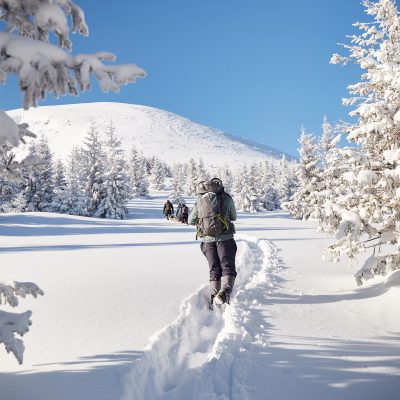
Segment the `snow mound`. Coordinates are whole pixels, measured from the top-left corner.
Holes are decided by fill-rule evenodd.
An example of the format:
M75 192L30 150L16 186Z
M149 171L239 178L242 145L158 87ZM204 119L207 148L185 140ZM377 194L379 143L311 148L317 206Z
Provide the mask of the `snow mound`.
M384 289L396 288L400 288L400 271L395 271L387 278L383 284Z
M134 144L146 157L155 156L168 163L187 161L201 157L208 166L217 167L227 164L232 165L232 160L238 165L245 163L261 161L266 159L275 160L280 159L283 153L267 146L226 134L221 131L193 122L188 119L166 111L146 106L120 103L88 103L82 104L47 106L25 110L12 110L7 113L19 122L25 122L29 124L31 130L38 134L46 134L49 140L50 147L57 157L66 158L74 145L82 144L83 138L93 122L102 132L111 120L127 150ZM289 160L294 158L286 155Z
M272 243L254 238L241 236L238 248L237 265L238 274L231 304L223 313L218 309L209 311L207 301L209 294L208 286L204 286L182 302L180 313L176 320L155 335L145 350L143 358L135 362L129 372L124 378L124 391L123 400L145 399L150 400L165 399L219 400L231 398L251 399L252 395L247 373L250 363L250 356L253 350L268 346L261 315L257 309L257 304L261 302L267 288L270 284L267 270L279 268L279 261Z

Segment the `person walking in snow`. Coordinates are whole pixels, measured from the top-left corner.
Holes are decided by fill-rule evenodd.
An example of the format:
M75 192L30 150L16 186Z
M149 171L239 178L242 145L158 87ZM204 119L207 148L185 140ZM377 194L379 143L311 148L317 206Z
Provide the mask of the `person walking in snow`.
M188 219L189 209L187 205L183 202L181 205L180 210L180 222L185 223L183 224L188 224Z
M172 216L174 212L174 209L172 204L168 199L164 205L163 212L163 213L165 216L165 218L169 220Z
M202 252L208 261L209 269L211 300L211 307L213 303L220 305L229 303L237 273L235 263L237 248L234 238L235 229L232 221L235 221L237 217L235 205L231 196L225 192L221 179L214 178L210 181L203 181L198 184L197 189L197 200L188 217L188 223L197 227L197 232L196 239L200 236L203 240L200 246Z
M176 220L179 222L181 222L181 210L183 202L182 204L181 200L178 204L175 215L176 216Z

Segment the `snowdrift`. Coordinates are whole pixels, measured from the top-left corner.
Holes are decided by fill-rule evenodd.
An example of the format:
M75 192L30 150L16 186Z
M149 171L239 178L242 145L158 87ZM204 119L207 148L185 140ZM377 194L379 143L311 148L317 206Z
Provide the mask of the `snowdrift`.
M220 400L230 398L251 399L251 384L245 381L248 379L247 369L250 363L250 356L252 352L268 345L268 339L264 334L256 332L263 332L262 318L257 310L258 299L261 299L268 284L268 269L279 268L279 261L272 243L241 235L237 259L238 275L231 305L222 313L218 308L210 312L207 302L209 291L206 285L182 302L179 318L155 335L146 349L142 358L134 363L131 370L124 379L124 391L123 400L145 399L149 400L166 399Z

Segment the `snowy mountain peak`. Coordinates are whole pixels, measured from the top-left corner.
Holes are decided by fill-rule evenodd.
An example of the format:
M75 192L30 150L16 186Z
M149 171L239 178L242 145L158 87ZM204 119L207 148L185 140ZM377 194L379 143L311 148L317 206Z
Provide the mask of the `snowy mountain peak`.
M107 102L49 106L45 106L25 111L20 109L10 111L9 115L19 121L28 123L32 131L38 134L46 134L49 140L50 147L57 157L64 158L69 154L73 146L82 144L83 139L88 129L93 123L102 131L112 121L127 150L134 145L143 152L145 156L156 156L168 163L187 161L191 158L197 159L202 158L208 167L217 167L227 164L232 168L245 163L280 159L283 153L264 145L238 138L232 135L226 134L219 130L205 126L170 112L146 106L121 103L113 103ZM293 157L286 155L289 160Z

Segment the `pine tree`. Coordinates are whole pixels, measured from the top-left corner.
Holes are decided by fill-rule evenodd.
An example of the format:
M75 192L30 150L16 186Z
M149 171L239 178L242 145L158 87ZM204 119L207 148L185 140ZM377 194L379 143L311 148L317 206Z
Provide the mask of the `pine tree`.
M107 195L107 190L105 186L105 155L103 149L103 147L98 130L94 125L91 125L84 140L84 145L83 154L85 161L85 181L86 185L85 192L86 201L87 201L85 208L85 215L90 216L96 216L98 212L99 206L106 197Z
M204 162L200 157L200 159L197 165L197 180L200 181L205 181L210 179L210 176L205 166Z
M398 221L400 220L400 141L399 137L400 115L399 109L400 99L399 85L400 73L400 61L398 57L400 49L400 17L394 0L380 0L376 2L363 1L367 13L375 19L372 23L355 23L361 34L351 36L351 44L344 46L349 52L349 57L343 57L337 54L332 57L331 62L345 64L352 59L363 71L360 82L348 87L352 97L345 100L343 104L356 107L350 114L358 121L345 129L349 141L354 143L356 147L343 149L341 156L352 168L345 178L348 182L346 193L338 197L333 204L337 221L333 226L338 240L328 249L328 254L334 259L344 255L351 258L365 249L367 239L368 246L389 244L381 254L374 253L366 262L356 275L358 284L378 274L383 274L400 268L400 234Z
M22 169L20 177L21 177L20 191L12 203L12 207L13 211L19 212L30 211L38 211L38 207L39 199L37 195L37 177L34 170L28 169ZM37 150L35 142L31 142L28 147L28 156L35 158L37 157Z
M318 151L318 144L314 136L308 133L302 128L299 140L300 146L299 150L300 158L300 162L298 174L299 187L292 200L282 204L283 208L288 211L297 218L308 219L312 212L316 203L316 193L319 189L320 181L319 165L320 161Z
M148 175L146 165L146 160L143 155L139 153L137 149L133 146L131 150L128 167L131 185L132 198L143 198L147 197L149 193L148 190L149 183L148 180Z
M36 190L35 195L37 199L37 204L35 207L35 211L50 211L54 196L53 173L53 164L52 160L53 156L50 150L46 136L42 135L35 145L36 149L36 155L46 163L32 172L34 178L36 182Z
M236 174L234 181L234 197L236 206L239 211L250 212L254 212L259 211L259 195L256 187L257 175L256 173L257 169L255 163L249 166L243 165Z
M172 186L173 192L172 192L170 197L172 202L174 203L178 203L184 201L184 200L183 196L185 191L185 181L186 181L184 173L184 167L182 163L176 163L173 165L172 174Z
M223 183L225 192L230 193L234 192L233 191L233 175L228 166L224 165L223 167L219 168L217 173L217 177L221 179Z
M327 222L332 215L331 202L337 197L341 173L338 171L345 171L348 166L339 155L341 151L337 147L341 137L340 134L334 137L334 130L325 116L322 126L322 133L319 145L320 158L319 187L315 192L315 204L311 214L311 218L319 223L320 230L327 231L328 226Z
M76 215L86 215L86 206L88 202L86 195L86 178L85 170L87 166L86 163L86 158L82 148L74 146L68 158L66 169L66 180L67 184L66 189L65 198L61 205L60 212Z
M292 200L294 195L298 189L298 182L297 178L298 170L298 164L294 162L289 163L284 155L283 155L280 161L274 174L274 180L278 196L278 209L284 203Z
M259 191L260 205L266 210L271 211L277 209L280 205L278 192L278 188L276 180L276 169L274 163L266 160L259 165Z
M153 161L152 162L152 166L150 178L150 185L153 190L158 190L156 191L164 190L165 186L164 187L164 182L166 175L166 173L164 165L161 161L154 157Z
M98 209L95 216L116 219L122 219L126 218L128 214L127 203L131 194L130 187L129 177L127 173L127 164L124 157L124 153L121 145L121 141L115 132L115 127L111 120L106 129L105 151L107 164L104 183L106 190L106 196L99 205Z
M187 187L186 191L189 196L195 196L197 192L197 184L199 183L199 179L198 168L196 161L194 159L190 159L187 168L186 177L187 175Z
M10 208L11 204L20 191L20 183L15 179L10 179L12 176L7 177L1 174L0 175L0 212L7 212ZM12 145L5 145L2 153L0 150L0 165L6 165L10 163L15 157Z
M53 183L54 189L54 193L53 202L51 207L53 211L58 212L64 212L64 206L66 198L67 188L67 183L65 173L65 168L63 163L59 158L54 165Z

